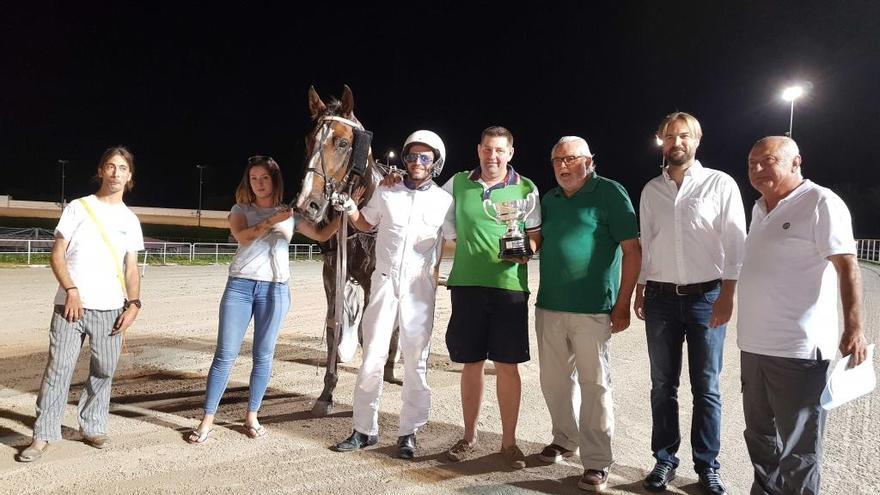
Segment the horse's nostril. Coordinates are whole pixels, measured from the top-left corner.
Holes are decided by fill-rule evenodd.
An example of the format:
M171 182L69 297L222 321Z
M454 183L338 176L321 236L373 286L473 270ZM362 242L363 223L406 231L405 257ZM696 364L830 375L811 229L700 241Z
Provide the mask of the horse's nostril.
M318 211L319 209L318 205L314 202L311 202L309 205L309 209L312 211Z

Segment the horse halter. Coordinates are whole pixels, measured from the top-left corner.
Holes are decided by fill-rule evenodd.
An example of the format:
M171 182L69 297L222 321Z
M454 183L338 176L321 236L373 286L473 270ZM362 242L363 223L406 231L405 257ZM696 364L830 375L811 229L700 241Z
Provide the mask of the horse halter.
M306 168L305 173L311 172L321 177L324 181L323 194L324 199L328 200L336 193L340 192L337 188L337 181L327 173L327 168L324 162L324 154L322 151L327 141L332 135L330 128L332 122L338 122L348 126L354 130L363 131L365 130L362 124L354 120L332 115L326 115L317 120L321 127L313 134L321 136L315 142L314 148L312 151L312 157L318 152L318 162L320 169L310 166ZM349 181L352 171L352 154L354 139L345 147L345 156L342 161L346 169L345 177L338 183L340 191ZM310 165L313 160L310 157L309 161Z

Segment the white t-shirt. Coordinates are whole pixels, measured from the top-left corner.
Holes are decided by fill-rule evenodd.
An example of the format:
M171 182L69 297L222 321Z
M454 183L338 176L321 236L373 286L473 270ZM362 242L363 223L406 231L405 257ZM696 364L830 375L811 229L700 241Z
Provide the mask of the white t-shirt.
M759 199L754 206L750 230L746 240L744 260L738 284L737 342L742 351L771 356L807 359L817 359L819 349L822 359L833 359L838 345L838 283L835 269L827 258L833 255L856 253L850 213L843 201L832 191L807 180L785 198L768 214L763 199Z
M363 218L369 223L378 227L376 246L376 270L387 273L396 279L405 278L409 279L421 276L431 276L439 259L442 239L454 237L454 231L444 230L444 222L448 210L452 204L452 196L432 182L418 190L409 189L403 182L391 187L378 187L368 203L361 211Z
M63 237L68 243L65 259L69 274L78 290L82 304L85 309L100 310L110 310L122 307L126 296L119 281L117 269L108 247L94 222L78 199L65 207L54 234ZM139 219L122 203L111 205L98 200L93 194L84 198L103 226L116 253L116 258L120 264L119 269L124 273L124 260L127 253L136 253L145 248ZM66 294L60 284L53 303L60 305L65 304Z
M294 219L290 218L273 226L266 234L246 245L239 244L229 269L229 277L271 282L287 282L290 276L289 265L289 246L294 230ZM274 207L266 208L258 207L252 204L235 204L231 210L230 214L244 214L248 228L270 217L278 210Z

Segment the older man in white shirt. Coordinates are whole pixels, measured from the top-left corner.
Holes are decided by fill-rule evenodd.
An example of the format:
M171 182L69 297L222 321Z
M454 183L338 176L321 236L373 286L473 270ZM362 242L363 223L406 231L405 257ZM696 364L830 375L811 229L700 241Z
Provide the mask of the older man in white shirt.
M749 155L749 176L752 186L763 195L754 205L749 234L746 241L738 313L738 344L741 350L741 372L746 430L744 436L754 470L753 494L819 494L822 454L822 437L826 414L820 404L830 360L839 348L842 355L852 355L852 365L866 360L866 340L862 331L861 304L862 283L855 252L851 216L845 203L832 191L803 178L801 171L801 157L796 143L788 137L774 136L757 141ZM844 332L838 341L838 292L843 310Z
M691 435L694 467L705 493L720 495L727 493L718 473L719 466L721 405L719 384L726 327L732 313L734 292L741 264L745 234L745 218L739 187L728 174L702 166L695 156L702 134L700 123L690 114L677 112L666 116L658 128L666 164L661 174L646 184L640 199L640 225L643 256L634 309L638 317L645 320L651 371L652 449L657 464L644 481L644 487L651 491L664 491L674 476L679 460L676 454L681 442L678 411L678 391L682 361L682 343L687 342L691 388L694 396Z

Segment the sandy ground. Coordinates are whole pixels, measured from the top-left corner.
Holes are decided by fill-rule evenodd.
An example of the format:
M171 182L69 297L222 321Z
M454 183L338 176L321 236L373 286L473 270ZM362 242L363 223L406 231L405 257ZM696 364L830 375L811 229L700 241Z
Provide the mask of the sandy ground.
M206 445L194 446L184 442L185 433L197 423L216 337L217 309L228 267L148 267L143 284L144 311L129 334L114 384L110 423L113 447L99 451L80 442L75 408L88 363L88 352L82 352L65 418L64 441L53 443L44 458L30 465L14 462L14 454L29 443L36 395L45 364L54 278L47 268L1 269L0 279L0 493L408 493L579 493L575 483L581 472L577 460L553 466L540 465L535 455L549 439L549 417L539 388L537 352L532 332L531 361L522 366L523 398L518 434L519 444L528 456L528 467L515 473L502 465L499 454L500 422L494 395L494 373L488 369L486 398L480 422L480 456L459 464L446 463L440 453L462 436L458 366L449 362L443 338L450 311L448 291L439 290L429 376L435 399L429 425L419 432L420 457L413 461L398 460L394 449L401 387L387 385L382 401L380 445L365 451L346 454L332 452L327 447L351 432L351 397L359 358L342 366L335 415L321 419L310 418L309 410L322 385L324 350L322 334L325 307L318 262L295 262L292 267L293 305L279 337L272 379L260 414L270 432L267 438L248 440L242 429L250 367L250 337L247 338L217 418L219 425ZM649 375L643 324L637 320L629 330L612 338L614 396L617 424L609 493L643 493L640 481L653 464L650 449ZM880 392L832 412L827 426L823 491L830 494L880 494ZM752 473L742 437L743 424L734 323L728 331L723 382L722 474L733 494L747 493ZM864 268L869 340L877 341L880 294L880 276L875 268ZM679 452L683 462L671 493L699 493L687 439ZM689 438L690 407L681 407L683 438ZM691 401L686 377L679 401L687 406ZM537 266L531 266L532 286L537 289Z

